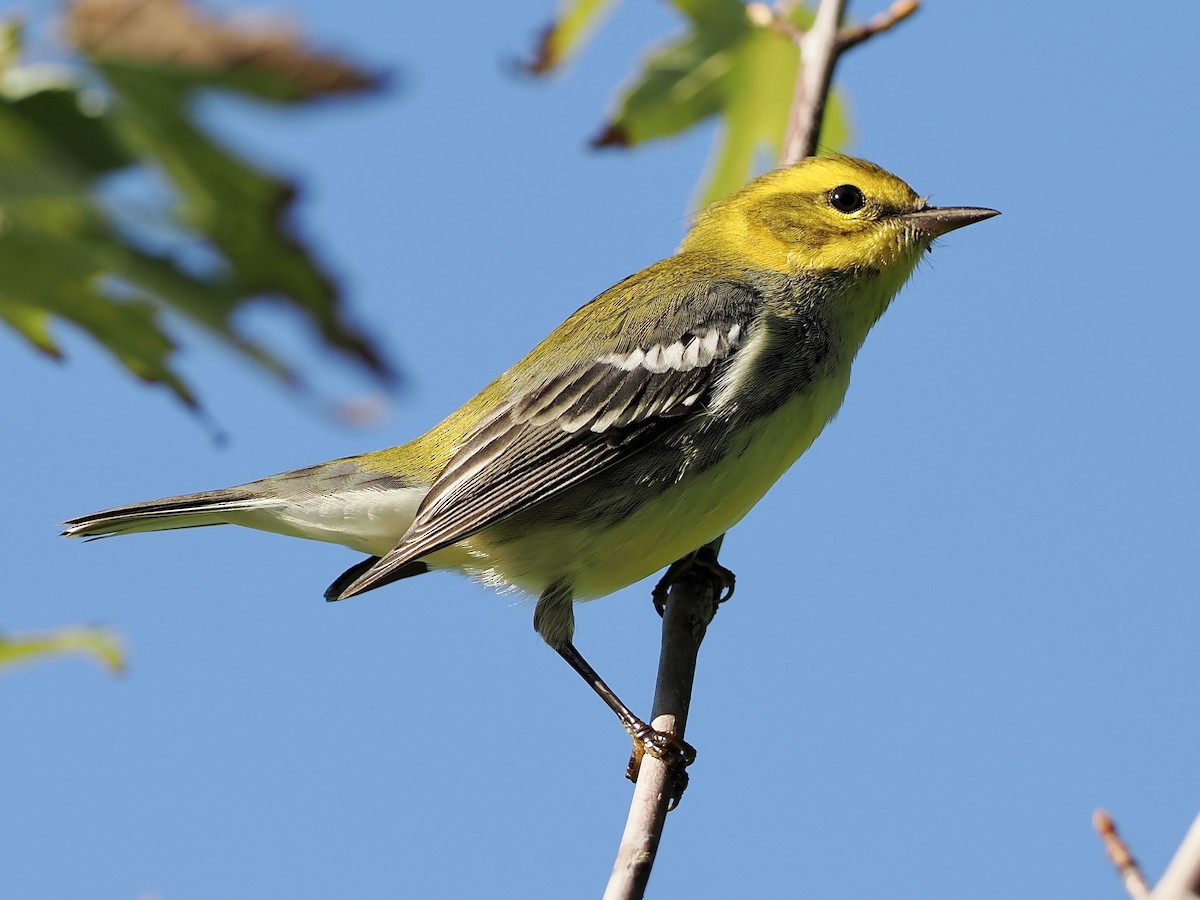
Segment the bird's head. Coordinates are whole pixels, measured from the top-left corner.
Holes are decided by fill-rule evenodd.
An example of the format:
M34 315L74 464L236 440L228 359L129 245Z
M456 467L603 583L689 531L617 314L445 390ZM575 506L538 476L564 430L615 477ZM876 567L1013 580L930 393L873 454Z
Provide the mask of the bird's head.
M714 204L702 213L680 250L736 255L755 267L791 274L834 272L903 272L905 277L935 238L950 231L998 214L989 208L933 208L901 179L871 163L848 156L815 157L759 177L733 196Z

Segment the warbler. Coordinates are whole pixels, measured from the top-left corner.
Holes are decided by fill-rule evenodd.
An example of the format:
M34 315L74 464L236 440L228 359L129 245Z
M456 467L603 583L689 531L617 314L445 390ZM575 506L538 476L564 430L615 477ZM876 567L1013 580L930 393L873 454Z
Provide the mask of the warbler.
M834 418L847 391L852 362L869 332L937 236L998 214L989 208L933 208L901 179L862 159L818 157L767 174L701 213L676 254L625 279L580 308L532 351L428 433L400 446L304 468L237 486L113 508L65 522L68 537L93 537L227 523L340 544L369 556L333 582L325 597L338 601L393 581L435 570L455 570L490 585L518 589L536 597L534 628L599 692L643 749L681 769L695 756L688 744L652 730L615 696L575 648L573 602L607 595L697 551L738 523Z

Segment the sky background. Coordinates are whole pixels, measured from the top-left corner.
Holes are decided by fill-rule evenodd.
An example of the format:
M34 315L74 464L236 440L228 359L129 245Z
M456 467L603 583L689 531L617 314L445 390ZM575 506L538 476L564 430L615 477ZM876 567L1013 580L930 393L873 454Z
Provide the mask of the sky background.
M1198 685L1200 295L1195 285L1200 4L1164 3L1150 16L1122 3L929 3L912 21L845 58L837 76L853 110L854 152L894 171L939 204L994 206L1004 216L947 237L866 341L842 415L726 541L721 560L738 572L738 596L720 611L703 647L687 738L700 750L685 801L670 817L650 889L656 897L1124 897L1088 822L1095 806L1108 807L1155 878L1200 807ZM32 665L0 676L3 896L28 900L599 896L611 867L633 788L622 779L629 743L607 710L531 629L531 607L449 575L426 576L336 606L320 600L325 585L358 557L341 548L228 527L85 544L59 539L55 522L107 506L235 483L408 440L452 410L591 296L676 248L712 138L711 128L628 155L584 148L644 48L680 27L667 3L625 3L567 77L537 84L510 72L552 12L550 0L465 5L291 0L286 5L321 43L401 74L401 87L380 97L303 112L209 102L204 116L241 150L304 181L298 225L344 284L353 307L409 376L380 425L353 430L203 340L189 340L179 360L229 441L223 446L162 390L137 385L82 336L60 329L70 360L54 365L0 331L5 578L0 625L10 633L106 622L127 640L131 667L117 679L78 659ZM649 711L660 637L646 582L578 609L578 646L636 710ZM328 397L367 398L376 388L319 352L295 321L262 312L251 324L306 359Z

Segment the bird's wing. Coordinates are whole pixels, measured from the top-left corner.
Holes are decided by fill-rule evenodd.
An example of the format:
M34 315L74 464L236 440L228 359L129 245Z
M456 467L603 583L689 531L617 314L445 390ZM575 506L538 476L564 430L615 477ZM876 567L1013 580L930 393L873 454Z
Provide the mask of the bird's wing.
M397 546L340 593L339 599L358 594L387 580L391 571L459 541L529 507L636 453L651 439L701 413L717 379L747 340L746 330L760 301L757 293L744 285L724 283L708 287L710 302L702 304L668 303L659 308L674 313L635 340L608 341L607 351L530 380L532 386L515 392L471 433L432 486L418 510L414 522ZM702 322L696 319L696 306L706 309ZM712 292L719 292L721 302L713 302Z

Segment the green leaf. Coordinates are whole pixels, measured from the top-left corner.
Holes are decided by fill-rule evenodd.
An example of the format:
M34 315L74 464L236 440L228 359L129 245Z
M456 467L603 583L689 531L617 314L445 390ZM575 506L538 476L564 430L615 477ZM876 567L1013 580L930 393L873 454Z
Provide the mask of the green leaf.
M48 634L10 637L0 633L0 668L41 660L49 657L65 655L78 655L93 661L115 674L121 673L125 666L125 656L122 644L111 632L96 628L65 628Z
M157 160L180 193L173 213L181 224L211 241L229 264L241 296L266 295L277 296L306 316L327 341L385 376L390 369L367 336L356 331L345 319L334 284L288 228L288 213L296 198L294 185L272 177L227 152L205 136L188 118L189 95L196 83L169 77L148 77L144 69L106 62L98 68L124 101L112 118L127 141L144 155Z
M653 53L618 101L616 113L592 143L597 147L615 146L632 147L651 140L677 135L714 117L721 121L712 159L699 193L702 206L737 190L753 177L776 163L780 155L799 66L799 50L792 40L770 28L752 25L740 0L675 0L675 5L688 16L690 30ZM827 102L821 144L824 152L833 152L844 144L849 133L841 102L835 91ZM812 14L799 7L792 15L798 25L807 25Z
M701 208L738 190L752 177L776 165L781 154L799 67L799 53L794 43L764 29L755 29L734 50L735 62L730 67L722 127L715 144L713 158L699 193L699 204ZM821 132L822 152L834 152L848 141L848 129L839 93L833 90L826 105Z
M61 358L62 354L50 334L51 315L45 310L19 303L13 303L0 295L0 317L12 328L24 337L38 349L55 358Z
M7 73L17 62L20 55L23 39L23 25L19 18L0 21L0 75Z
M74 83L48 84L23 95L7 97L7 107L13 116L19 117L26 128L36 132L42 145L57 156L57 165L74 171L80 179L90 180L138 162L136 156L118 140L102 115L85 113L81 107L87 101ZM96 96L92 102L101 103Z
M562 66L575 56L600 26L616 4L616 0L563 0L556 18L543 31L533 57L524 67L533 74L546 74Z
M741 3L736 0L689 0L685 3L680 0L675 4L685 9L694 27L680 38L661 47L647 58L641 71L619 101L617 111L606 127L592 142L594 147L633 146L651 140L675 135L719 114L727 101L727 78L736 61L736 48L753 30Z
M46 354L62 355L53 333L56 320L71 323L92 336L137 377L169 387L184 403L195 405L194 393L174 369L175 330L183 320L204 330L276 377L296 382L291 366L238 331L237 311L256 298L274 297L309 321L327 345L384 379L393 373L368 336L350 323L335 284L290 229L289 217L296 193L295 186L241 159L209 137L190 117L198 93L218 87L273 101L297 103L322 95L361 91L378 85L378 79L334 58L312 54L292 36L276 31L244 32L201 17L180 0L79 0L70 10L70 35L108 88L85 87L76 75L37 67L13 68L20 30L0 25L0 272L0 319ZM172 201L132 220L102 191L111 174L143 171L168 180ZM155 250L165 226L216 260L199 271Z
M672 4L700 30L713 34L728 32L732 34L740 33L748 23L745 5L739 0L672 0Z

